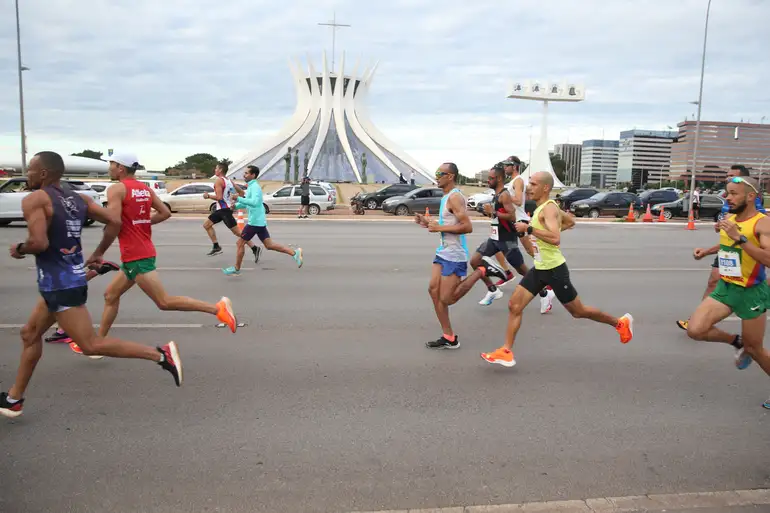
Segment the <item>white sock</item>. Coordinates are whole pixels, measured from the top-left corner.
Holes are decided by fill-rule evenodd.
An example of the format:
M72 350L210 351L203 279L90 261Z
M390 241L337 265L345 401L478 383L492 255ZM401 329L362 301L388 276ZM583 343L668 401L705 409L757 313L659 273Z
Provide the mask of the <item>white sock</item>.
M20 401L17 399L13 399L8 395L6 395L6 399L9 404L15 404Z

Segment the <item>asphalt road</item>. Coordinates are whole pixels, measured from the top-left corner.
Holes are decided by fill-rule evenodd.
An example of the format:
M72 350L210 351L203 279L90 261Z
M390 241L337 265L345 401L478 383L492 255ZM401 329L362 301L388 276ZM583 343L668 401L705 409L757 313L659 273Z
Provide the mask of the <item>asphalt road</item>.
M149 326L114 329L114 335L154 344L177 340L184 358L186 382L179 390L166 373L145 362L105 359L97 362L71 353L66 347L48 345L27 397L24 415L15 421L0 418L0 510L4 513L60 511L87 512L306 512L427 508L661 493L713 491L770 487L770 412L759 407L770 393L768 377L755 365L743 373L735 369L730 348L691 341L673 323L687 317L702 295L710 263L691 259L692 246L710 246L716 238L708 228L687 233L682 226L581 225L564 235L563 246L582 300L618 315L631 311L635 318L635 340L624 346L610 327L574 320L559 306L543 317L534 303L526 312L516 351L518 365L513 369L488 366L478 354L501 345L507 316L506 301L480 307L483 286L474 290L450 311L463 347L458 351L433 352L422 344L441 335L427 292L427 280L437 236L408 223L277 221L269 226L275 240L304 247L306 262L301 270L285 255L269 253L238 278L225 278L218 268L232 264L234 238L218 229L226 253L212 258L199 220L172 220L156 228L160 273L169 291L212 301L229 294L245 327L236 334L212 327L216 320L204 314L161 312L137 289L125 296L117 323ZM37 298L31 259L1 259L0 388L9 389L19 355L18 329ZM91 282L89 308L97 323L108 276ZM6 247L25 236L24 226L0 229L0 240ZM479 222L470 240L474 247L484 238L488 226ZM92 249L102 232L90 227L84 240ZM157 324L188 324L178 328L157 328Z

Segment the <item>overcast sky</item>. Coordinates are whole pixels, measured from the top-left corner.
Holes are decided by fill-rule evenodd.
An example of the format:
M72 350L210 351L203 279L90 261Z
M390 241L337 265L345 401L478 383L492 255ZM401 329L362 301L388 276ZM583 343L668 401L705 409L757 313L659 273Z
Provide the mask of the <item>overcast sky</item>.
M294 111L295 95L286 59L311 57L320 68L322 49L331 52L331 31L316 24L330 19L335 8L338 22L353 25L338 31L337 50L346 50L347 59L381 62L368 99L370 116L385 134L431 170L444 161L453 160L469 175L513 153L528 159L531 132L535 146L539 132L541 106L532 102L505 99L512 80L563 79L584 83L588 95L584 103L554 105L550 113L549 144L597 138L617 139L620 129L664 129L694 115L697 96L706 0L388 0L224 0L22 0L21 9L23 63L31 69L23 75L29 152L47 149L68 153L89 149L123 148L135 151L149 169L163 169L190 154L201 151L236 160L280 128ZM770 29L770 0L714 0L711 13L702 119L770 121ZM15 154L19 149L14 1L0 2L0 155Z

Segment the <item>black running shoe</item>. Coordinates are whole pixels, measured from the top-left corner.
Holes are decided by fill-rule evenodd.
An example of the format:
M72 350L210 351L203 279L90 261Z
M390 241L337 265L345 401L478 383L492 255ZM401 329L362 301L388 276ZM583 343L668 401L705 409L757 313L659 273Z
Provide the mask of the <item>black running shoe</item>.
M72 340L71 337L62 330L56 330L53 334L45 339L45 343L58 343L67 344L73 341Z
M442 337L436 340L426 342L426 347L432 349L457 349L460 347L459 338L455 334L455 338L454 342L451 342L442 335Z
M120 268L118 264L108 261L103 261L99 267L95 269L98 275L103 275L114 271L118 271Z
M183 379L183 373L182 364L177 345L172 341L162 347L157 347L157 350L165 357L162 361L158 363L163 369L169 371L172 375L177 386L181 386Z
M214 246L208 254L207 252L207 256L212 256L220 254L224 251L222 249L220 246Z
M0 415L10 418L15 418L21 415L22 413L24 398L12 404L8 400L8 394L3 391L0 395Z
M496 277L494 278L506 279L506 274L505 270L498 265L491 257L482 257L482 263L478 267L485 269L485 276L489 278Z
M254 262L257 263L258 263L259 260L261 255L261 248L258 246L254 246L254 248L252 249L254 256Z

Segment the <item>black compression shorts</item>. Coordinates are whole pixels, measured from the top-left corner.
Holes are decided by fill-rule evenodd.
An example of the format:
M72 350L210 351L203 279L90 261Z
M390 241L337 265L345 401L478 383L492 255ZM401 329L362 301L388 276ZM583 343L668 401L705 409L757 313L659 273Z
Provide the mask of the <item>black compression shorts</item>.
M234 217L231 209L227 208L223 208L215 211L207 218L214 224L218 224L219 222L223 222L227 228L231 229L237 226L237 223Z
M547 286L551 286L557 298L563 305L573 301L577 298L578 294L575 288L570 281L569 271L566 262L554 268L547 270L539 270L533 267L527 273L521 280L520 285L533 295L539 294L542 289Z

